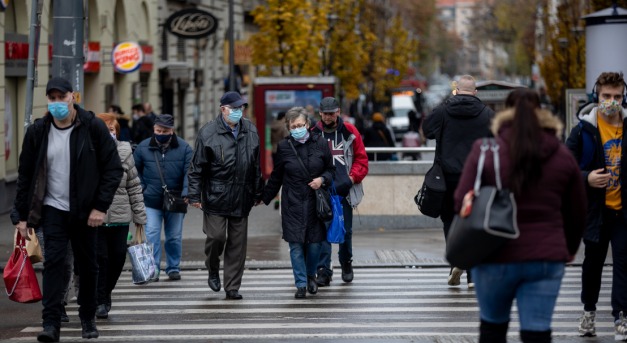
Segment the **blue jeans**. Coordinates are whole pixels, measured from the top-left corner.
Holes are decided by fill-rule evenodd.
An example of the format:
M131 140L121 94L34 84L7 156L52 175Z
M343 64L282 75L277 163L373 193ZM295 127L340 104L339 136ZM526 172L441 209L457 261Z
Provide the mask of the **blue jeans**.
M315 277L321 249L322 243L289 243L291 261L296 287L307 287L307 276Z
M344 243L339 244L338 258L340 263L348 262L352 260L352 232L353 212L352 208L345 198L343 198L342 203L344 218L345 232L346 230ZM320 255L320 260L318 264L318 269L323 268L327 276L332 276L333 272L331 268L331 262L332 248L331 244L324 240L322 243Z
M564 273L564 262L550 262L536 261L532 262L494 264L482 264L472 269L473 280L475 284L475 290L480 309L480 316L482 321L497 324L510 322L510 314L513 301L516 298L521 331L546 331L551 329L551 320Z
M146 235L148 243L153 244L153 254L156 262L160 265L161 257L161 235L162 221L164 226L165 240L164 247L166 255L166 274L175 271L180 272L180 262L182 254L182 227L185 213L180 213L168 212L158 209L146 207L147 221L145 228Z

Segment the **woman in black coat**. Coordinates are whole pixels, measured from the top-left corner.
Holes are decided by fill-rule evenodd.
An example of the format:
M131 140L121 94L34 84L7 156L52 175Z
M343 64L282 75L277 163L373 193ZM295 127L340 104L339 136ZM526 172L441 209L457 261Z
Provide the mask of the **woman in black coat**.
M315 189L330 185L335 173L331 153L325 139L317 134L309 132L310 122L306 110L301 107L293 107L286 114L285 119L290 135L278 143L274 167L263 194L263 202L267 205L273 200L282 185L281 204L283 239L289 243L291 262L297 289L295 298L305 298L307 290L311 294L317 293L316 274L316 269L320 254L321 244L326 238L326 225L317 217L316 206ZM303 167L299 161L299 157L304 165Z

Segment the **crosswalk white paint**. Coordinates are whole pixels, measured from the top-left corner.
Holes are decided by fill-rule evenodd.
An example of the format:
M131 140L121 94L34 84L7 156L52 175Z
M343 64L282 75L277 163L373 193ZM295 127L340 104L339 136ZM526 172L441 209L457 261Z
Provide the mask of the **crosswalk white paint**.
M97 320L100 337L97 341L114 342L171 340L175 341L250 340L320 340L349 339L362 340L411 339L429 337L440 337L445 340L471 342L478 336L478 309L473 290L468 288L463 277L461 287L449 287L446 283L449 268L355 268L355 281L348 284L342 282L339 272L330 287L321 287L317 295L308 295L305 300L294 299L293 275L290 269L246 270L240 292L245 298L239 301L224 300L224 291L214 292L207 287L207 274L205 270L183 271L179 282L163 281L141 286L132 285L129 271L123 273L112 296L113 305L108 320ZM580 267L568 267L555 311L553 326L554 337L576 338L578 321L582 308L579 298L580 290ZM613 337L613 322L610 314L611 268L607 267L604 272L603 284L598 306L597 331L601 339ZM77 303L73 302L66 307L72 323L62 325L61 341L67 342L82 341ZM32 341L41 327L25 322L25 328L10 341ZM518 335L517 310L513 307L509 334L514 338Z

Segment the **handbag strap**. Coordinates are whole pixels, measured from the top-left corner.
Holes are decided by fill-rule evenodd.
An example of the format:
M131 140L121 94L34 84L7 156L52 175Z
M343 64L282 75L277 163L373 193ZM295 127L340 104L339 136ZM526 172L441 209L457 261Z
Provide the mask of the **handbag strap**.
M500 190L502 189L502 184L500 174L500 158L498 152L500 148L499 146L493 138L483 138L482 143L480 147L480 154L477 167L477 171L474 184L474 191L475 195L479 195L479 190L481 186L481 179L484 167L485 162L486 152L489 148L493 155L495 176L497 189Z
M13 295L21 277L21 275L25 266L28 255L24 247L22 245L21 247L17 247L15 248L20 250L20 254L22 258L22 262L17 276L10 292L6 288L5 291L6 293L9 297Z
M295 149L294 145L293 145L291 140L288 140L288 142L298 161L300 165L305 173L306 174L311 176L308 171L300 157Z
M164 180L163 174L161 168L161 166L159 160L158 155L156 151L153 151L155 158L159 175L161 180L162 186L162 187L166 193L168 191L167 186Z

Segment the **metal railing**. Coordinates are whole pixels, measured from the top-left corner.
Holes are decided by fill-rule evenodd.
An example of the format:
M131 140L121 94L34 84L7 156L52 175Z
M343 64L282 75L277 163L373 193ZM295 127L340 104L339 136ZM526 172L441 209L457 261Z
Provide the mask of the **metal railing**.
M377 161L377 154L382 153L400 153L399 160L403 160L403 156L419 153L431 153L435 152L435 147L365 147L366 153L374 153L374 161Z

